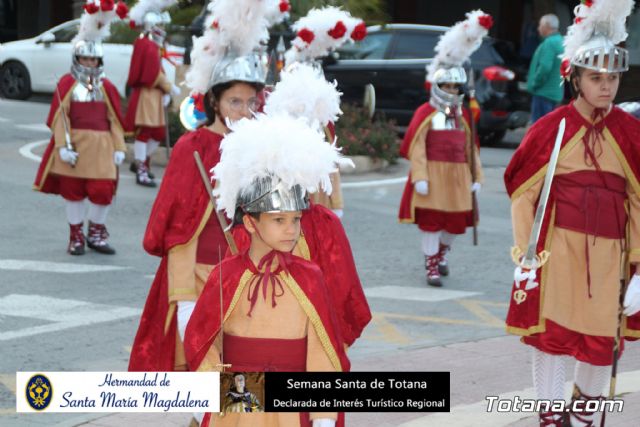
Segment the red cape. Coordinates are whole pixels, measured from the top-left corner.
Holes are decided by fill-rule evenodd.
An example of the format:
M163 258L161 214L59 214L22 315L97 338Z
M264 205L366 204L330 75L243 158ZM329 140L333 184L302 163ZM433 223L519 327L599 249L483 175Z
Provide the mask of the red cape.
M301 229L309 251L309 260L318 265L324 276L333 306L337 308L337 314L342 335L346 344L350 346L360 337L364 327L371 321L371 313L357 271L348 239L340 221L333 212L321 205L312 204L311 208L302 212ZM250 244L250 237L244 226L236 226L233 230L233 236L240 252L247 250Z
M203 218L210 200L195 163L193 152L198 150L207 171L220 160L219 146L223 136L214 133L205 128L201 128L195 131L184 134L176 143L151 212L144 239L143 246L148 253L162 257L146 302L131 353L129 371L171 371L174 367L176 336L176 318L173 312L168 320L169 311L167 262L167 254L172 247L189 242L196 232ZM165 334L165 324L168 328Z
M189 321L185 335L185 355L190 369L194 371L199 367L212 344L220 331L221 322L220 315L220 286L219 282L220 268L222 272L222 288L223 310L226 317L231 302L238 289L241 276L248 270L256 273L256 269L249 257L247 250L226 259L214 268ZM289 273L299 286L307 300L314 306L324 331L317 331L321 337L325 332L337 357L335 361L340 366L335 366L338 371L349 371L350 363L344 350L343 341L335 314L326 287L321 270L313 263L294 256L287 256Z
M55 145L53 134L46 148L39 166L33 186L33 189L44 193L59 194L59 181L55 175L48 174L53 159L52 155ZM54 95L46 123L49 128L51 128L60 111L60 104L59 99L65 100L71 94L71 90L76 82L71 74L65 74L58 83L56 89L60 96ZM120 126L124 129L124 121L121 113L120 96L115 86L106 78L102 80L102 86L106 95L105 101L110 111L114 113Z
M420 106L414 114L407 130L400 148L400 153L404 158L409 159L410 152L414 143L418 143L415 139L420 130L429 125L433 114L438 111L428 102ZM412 200L414 193L414 185L411 178L410 171L408 177L401 199L398 216L400 222L405 223L413 223L415 218L412 205ZM470 115L468 110L464 107L463 112L463 125L469 135L470 133ZM475 139L476 146L479 148L479 140L476 134Z
M128 105L126 118L125 121L127 126L126 130L133 133L135 126L135 119L141 87L153 87L157 79L159 74L162 70L160 50L159 46L147 37L143 36L136 39L134 43L127 84L132 90Z
M534 183L528 180L542 171L548 163L561 119L566 117L566 128L561 147L566 146L582 128L589 124L571 104L559 108L541 118L530 128L506 169L504 176L505 187L510 197L517 197ZM616 107L604 118L606 130L610 132L627 162L626 171L635 177L636 182L640 180L640 152L636 142L640 140L640 121ZM520 304L514 303L513 294L516 290L514 283L511 294L511 302L506 321L508 331L518 335L528 335L544 331L544 322L540 315L541 290L540 286L528 291L526 300ZM627 327L624 332L627 337L640 338L640 313L627 319ZM551 209L546 209L537 249L540 253L545 247L550 221ZM548 200L548 206L553 206L556 200L553 185Z

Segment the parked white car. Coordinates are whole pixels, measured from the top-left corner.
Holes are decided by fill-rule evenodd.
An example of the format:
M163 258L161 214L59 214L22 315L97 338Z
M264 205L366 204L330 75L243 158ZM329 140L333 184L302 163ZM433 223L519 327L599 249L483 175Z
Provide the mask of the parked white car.
M59 25L33 38L0 44L0 91L4 97L11 99L26 99L34 92L53 93L58 79L70 71L72 56L72 48L71 41L78 32L80 20L76 19ZM110 43L108 39L104 43L104 68L106 76L114 83L120 93L124 97L133 45ZM170 45L167 49L175 63L181 64L184 48ZM163 59L163 67L170 81L175 82L175 68L170 62Z

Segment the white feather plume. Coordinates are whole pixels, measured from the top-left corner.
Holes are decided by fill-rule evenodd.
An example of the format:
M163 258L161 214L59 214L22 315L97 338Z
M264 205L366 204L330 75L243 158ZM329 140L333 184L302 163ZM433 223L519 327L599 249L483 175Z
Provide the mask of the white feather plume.
M267 15L273 5L265 1L247 0L213 0L207 6L210 12L209 16L205 22L205 30L200 38L193 38L193 48L191 52L191 65L185 77L186 84L193 92L204 93L208 90L208 83L215 66L228 52L240 56L249 54L262 44L267 42L269 37Z
M105 12L100 9L96 12L90 15L87 11L84 11L81 17L79 30L75 37L73 38L72 43L82 40L87 41L101 41L110 36L110 25L113 20L117 18L114 6L113 10ZM87 0L87 4L95 4L99 9L100 5L100 0Z
M290 8L288 0L261 0L266 3L267 7L267 11L266 18L270 27L279 24L289 17L288 10L283 12L281 9L281 4L285 3Z
M567 29L567 34L564 39L564 52L563 57L570 60L576 53L578 49L596 33L600 33L613 42L611 43L617 44L625 40L628 36L625 25L626 18L630 15L634 5L634 0L593 0L592 5L588 6L584 4L577 5L574 10L575 17L574 24Z
M312 41L309 44L298 35L292 42L292 46L285 55L285 61L289 64L296 62L303 62L326 56L333 50L337 49L351 39L352 32L356 25L362 21L359 19L352 17L350 13L334 6L329 6L320 9L316 8L310 10L307 15L301 18L292 25L293 30L297 33L303 30L308 30L312 32L314 36ZM329 33L340 21L347 29L341 37L337 38L332 37Z
M244 119L234 124L230 133L226 135L221 144L221 161L212 169L213 177L219 184L213 193L217 198L217 210L224 210L229 218L234 216L238 196L244 191L248 191L256 179L270 175L278 178L288 188L299 185L311 192L315 192L320 187L330 194L332 189L329 174L335 171L339 164L351 164L350 160L343 158L335 145L327 144L322 133L317 129L309 127L304 120L293 118L285 114L267 115L261 114L252 120Z
M308 64L299 63L289 70L281 73L281 80L277 83L273 92L269 93L263 110L269 115L285 112L296 118L304 118L308 124L318 123L324 127L330 122L335 122L342 112L340 108L340 98L341 94L337 89L337 82L330 83L326 80L321 71Z
M488 29L481 25L480 18L488 15L479 9L466 13L466 20L458 22L443 34L440 38L435 48L435 57L428 67L427 81L433 82L433 76L436 70L444 65L453 66L460 66L480 47L482 40L488 33Z
M145 15L149 12L155 12L159 13L168 8L176 4L177 4L177 0L139 0L131 9L129 14L130 20L135 22L137 26L143 24Z

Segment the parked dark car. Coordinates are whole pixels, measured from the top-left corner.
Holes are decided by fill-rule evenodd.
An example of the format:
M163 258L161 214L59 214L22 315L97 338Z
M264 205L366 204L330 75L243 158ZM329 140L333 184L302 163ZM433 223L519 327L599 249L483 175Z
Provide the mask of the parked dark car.
M389 24L385 26L373 26L368 28L368 35L363 41L343 47L324 61L325 76L330 80L336 79L343 94L343 101L361 103L365 85L373 83L376 93L376 111L383 111L387 117L395 119L401 130L406 128L416 108L428 100L429 93L425 88L426 66L434 55L434 49L440 36L449 27L409 24ZM495 40L487 37L470 59L475 73L476 97L482 110L478 130L482 143L497 142L503 138L507 130L525 126L529 118L529 97L525 90L519 74L505 67L505 62L494 46Z

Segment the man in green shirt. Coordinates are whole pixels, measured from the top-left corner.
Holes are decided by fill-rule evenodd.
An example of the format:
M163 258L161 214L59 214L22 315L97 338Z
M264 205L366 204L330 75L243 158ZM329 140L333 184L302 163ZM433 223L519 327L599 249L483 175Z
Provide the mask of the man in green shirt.
M560 71L561 57L563 50L563 37L558 33L559 21L555 14L548 14L541 17L539 22L538 31L543 40L537 48L534 54L530 65L527 82L527 89L532 94L531 115L531 123L553 110L562 100L564 92Z

